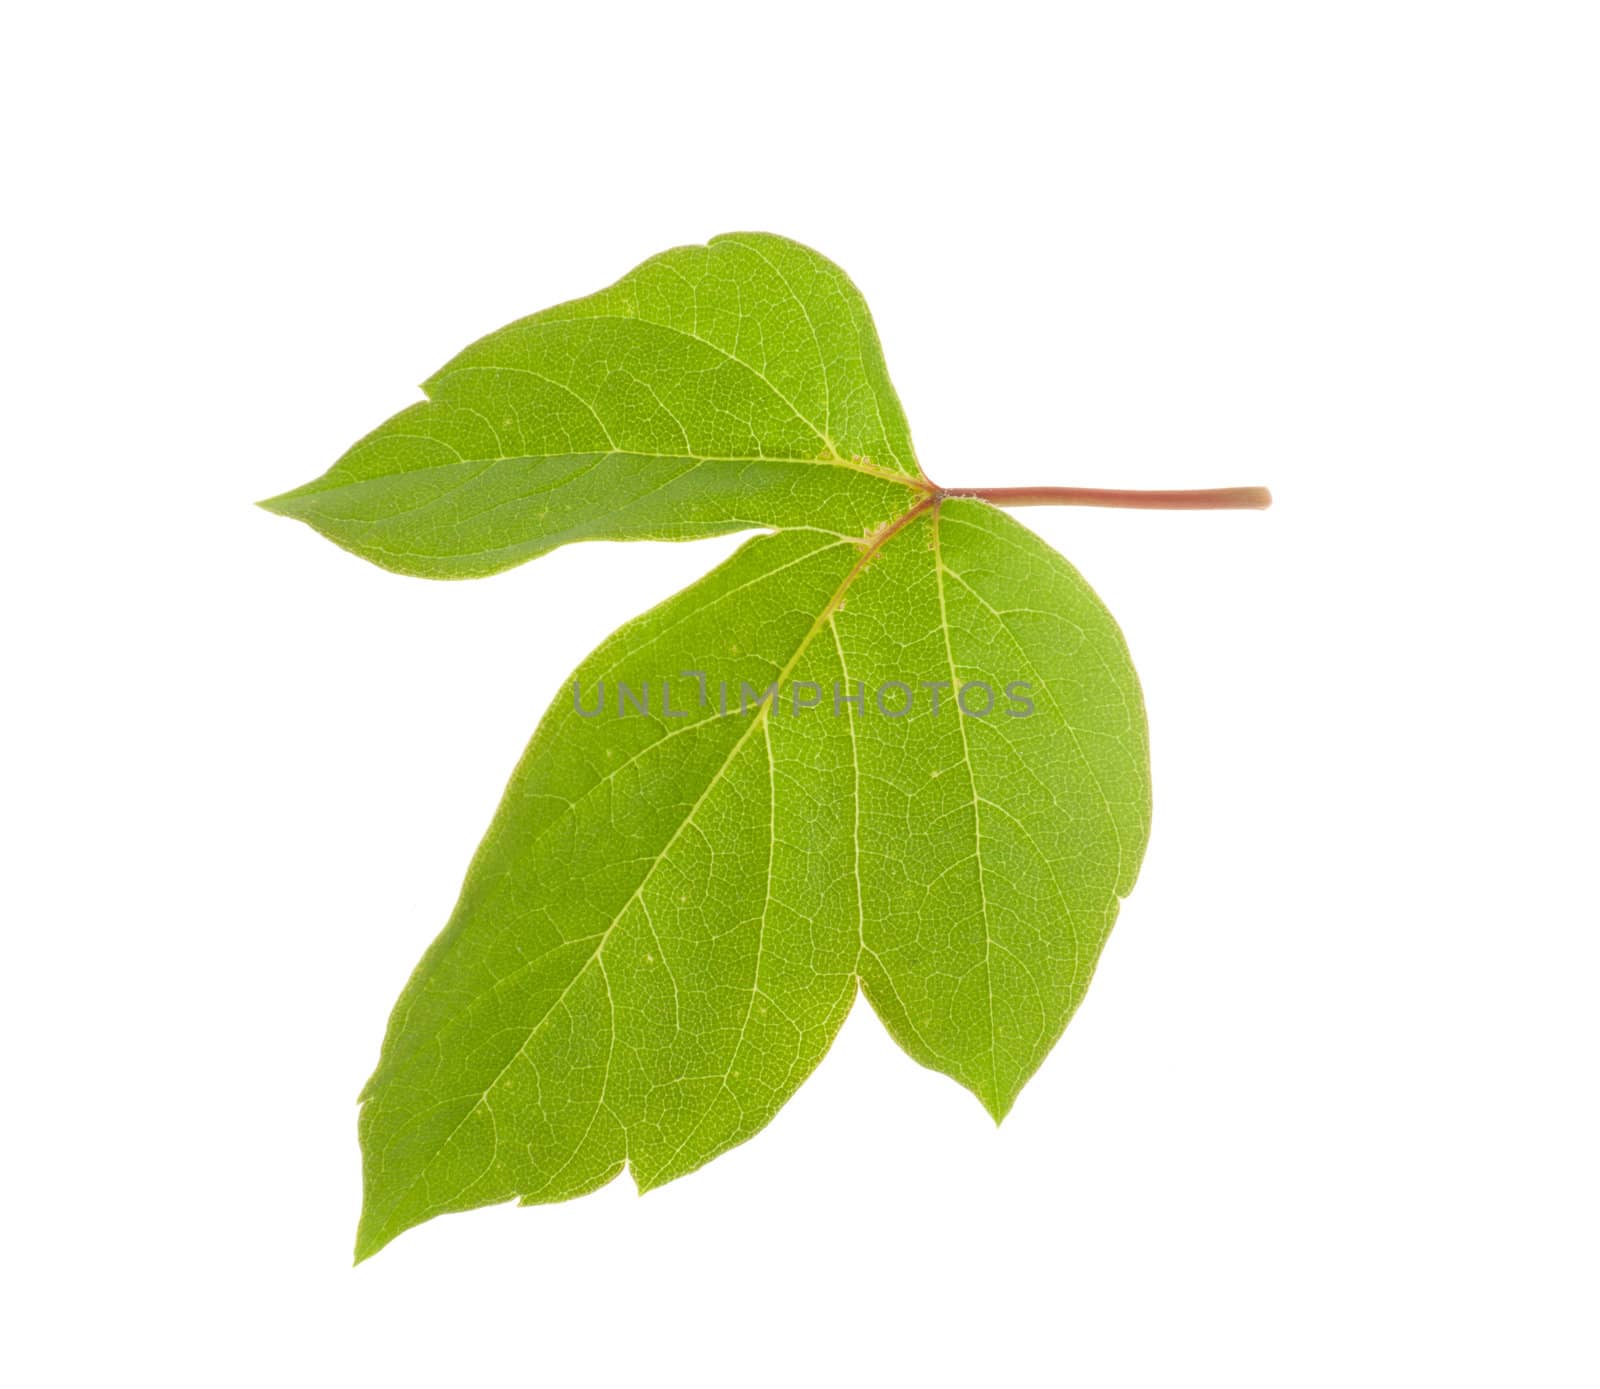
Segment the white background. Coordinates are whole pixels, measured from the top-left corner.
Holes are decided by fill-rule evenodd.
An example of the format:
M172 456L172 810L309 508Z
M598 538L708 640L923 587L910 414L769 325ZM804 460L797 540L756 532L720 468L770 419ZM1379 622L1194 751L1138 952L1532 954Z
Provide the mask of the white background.
M30 6L4 21L4 338L5 1256L12 1269L4 1351L14 1384L553 1384L1595 1385L1597 1345L1595 542L1600 411L1595 10L1584 4L734 5ZM862 1004L815 1076L756 1140L641 1201L625 1180L568 1206L447 1216L350 1269L359 1184L355 1102L395 994L441 923L514 759L566 672L610 628L707 570L738 543L573 547L493 580L446 585L386 575L249 503L315 476L462 344L516 316L604 285L656 250L736 228L783 231L840 261L869 298L927 470L944 484L1272 485L1268 514L1025 513L1094 583L1126 630L1149 698L1157 811L1147 862L1083 1010L999 1132L957 1086L903 1058Z

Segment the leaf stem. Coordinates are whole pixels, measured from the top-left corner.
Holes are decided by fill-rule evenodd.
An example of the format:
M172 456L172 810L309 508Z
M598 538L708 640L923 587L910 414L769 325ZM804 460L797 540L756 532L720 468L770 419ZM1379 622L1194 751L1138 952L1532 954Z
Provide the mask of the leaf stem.
M962 488L937 489L940 496L977 498L1005 507L1048 506L1089 506L1119 508L1173 510L1264 509L1272 505L1270 490L1260 486L1182 490L1105 489L1061 486Z

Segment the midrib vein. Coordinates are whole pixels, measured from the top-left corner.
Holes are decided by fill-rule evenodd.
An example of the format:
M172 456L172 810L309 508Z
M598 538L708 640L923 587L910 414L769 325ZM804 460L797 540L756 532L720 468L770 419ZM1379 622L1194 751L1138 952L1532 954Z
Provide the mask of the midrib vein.
M466 486L498 464L514 462L546 463L556 459L594 458L597 462L616 457L695 466L722 464L749 465L774 464L843 469L902 486L919 494L930 492L932 486L925 480L859 459L838 457L800 457L781 455L717 455L609 447L602 449L571 449L550 452L520 451L495 455L462 455L450 443L431 434L399 432L380 435L380 439L407 438L436 444L456 455L453 461L350 479L330 478L324 487L313 483L284 496L288 498L321 496L348 488L389 481L396 478L413 479L425 473L459 468L465 465L480 465L475 472L425 503L402 514L421 509Z
M1000 1104L1000 1088L998 1083L994 1007L991 928L982 857L981 801L959 701L960 685L953 653L944 582L945 567L943 561L939 530L939 508L936 504L932 526L935 569L941 628L951 675L952 698L957 702L956 721L961 740L964 764L968 773L974 817L974 851L984 932L984 965L989 1017L989 1047L992 1092L995 1104Z
M853 869L858 907L858 948L856 973L859 980L861 956L866 952L864 937L864 892L860 869L860 767L853 711L847 711L846 722L850 740L853 781L852 807L853 811L852 830ZM851 679L837 624L830 614L829 625L839 660L847 689Z

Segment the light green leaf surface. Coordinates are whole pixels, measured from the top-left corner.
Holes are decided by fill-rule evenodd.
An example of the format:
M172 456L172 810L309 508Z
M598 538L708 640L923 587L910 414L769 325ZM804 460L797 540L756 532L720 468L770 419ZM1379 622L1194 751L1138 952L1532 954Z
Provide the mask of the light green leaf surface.
M810 525L857 537L904 509L921 476L866 305L843 271L807 248L768 234L739 234L657 255L604 292L527 317L475 343L425 383L428 400L403 411L353 446L324 477L263 504L273 511L308 522L331 540L388 569L433 578L478 577L508 568L567 542L591 539L685 540L752 528Z
M983 501L947 495L921 476L861 298L836 266L782 238L744 234L657 257L604 293L523 321L471 347L429 384L430 398L361 442L322 479L271 504L386 567L443 577L490 572L575 538L682 538L750 527L766 528L708 576L615 633L585 661L542 719L471 867L456 910L400 997L360 1114L366 1191L357 1258L434 1215L503 1201L550 1202L589 1192L628 1168L642 1190L690 1172L763 1127L823 1057L860 989L907 1052L970 1089L998 1121L1053 1046L1080 1000L1145 849L1150 806L1146 733L1139 687L1116 623L1070 564L1026 529ZM649 711L618 714L618 683L651 689Z

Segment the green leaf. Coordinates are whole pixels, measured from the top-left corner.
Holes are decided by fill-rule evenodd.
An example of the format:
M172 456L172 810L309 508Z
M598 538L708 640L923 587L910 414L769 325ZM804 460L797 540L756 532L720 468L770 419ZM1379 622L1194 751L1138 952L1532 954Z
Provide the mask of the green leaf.
M822 1058L860 989L908 1053L971 1089L998 1122L1050 1050L1079 1002L1144 851L1150 808L1146 730L1138 683L1116 624L1073 567L1029 531L984 501L947 494L921 476L860 295L834 266L792 242L751 234L658 256L605 293L525 320L473 346L428 385L432 400L384 425L318 481L271 504L387 567L443 577L491 571L573 539L699 536L758 526L767 529L706 577L613 634L581 666L542 719L471 867L454 914L401 995L362 1104L365 1192L357 1259L432 1215L510 1200L553 1202L594 1190L628 1167L642 1191L689 1172L761 1129Z
M844 273L814 252L777 236L741 233L658 255L603 292L526 318L475 343L424 384L428 400L402 411L352 447L323 477L262 505L310 524L336 543L388 569L433 578L473 577L501 571L567 542L591 539L685 540L759 527L810 525L858 536L904 509L923 481L866 305Z

